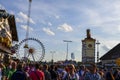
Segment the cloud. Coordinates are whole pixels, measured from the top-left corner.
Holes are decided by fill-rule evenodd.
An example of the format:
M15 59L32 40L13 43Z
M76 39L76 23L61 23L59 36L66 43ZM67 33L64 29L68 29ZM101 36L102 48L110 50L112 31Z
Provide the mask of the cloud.
M22 28L27 31L27 25L21 25L21 29ZM33 28L29 27L29 31L33 31Z
M108 24L104 24L100 26L99 26L102 30L102 32L106 33L104 34L115 35L116 35L120 33L120 24L118 23L114 24L116 23L106 23ZM114 37L116 36L112 36Z
M109 40L105 39L107 40L103 39L101 42L100 47L100 56L103 55L109 51L116 46L119 42L119 40L111 40L107 39Z
M107 39L104 39L104 38L101 40L101 45L103 48L105 48L106 51L108 48L109 50L111 49L119 43L119 40L112 40L108 38ZM106 48L105 48L106 47Z
M10 10L6 12L10 13L8 14L15 15L15 11L14 10Z
M97 27L101 29L101 31L106 33L107 34L112 35L116 35L120 33L120 26L119 28L120 22L119 24L120 20L120 9L119 11L120 5L118 5L120 2L115 2L117 1L113 2L111 2L105 1L104 3L100 1L96 2L95 4L99 5L99 6L92 8L94 7L91 7L83 8L81 12L84 14L85 23L81 23L84 24L86 27L86 25L92 27L90 26L95 27ZM112 5L110 4L112 3Z
M106 52L110 50L111 49L107 46L105 45L104 44L101 48L106 51Z
M90 25L90 24L94 25L98 25L102 23L103 22L102 17L104 17L99 14L101 13L91 8L84 8L83 10L82 8L82 13L85 15L83 15L85 19L86 17L86 23Z
M61 17L57 15L56 16L55 14L55 18L58 19Z
M16 22L23 23L24 21L22 19L18 18L16 18Z
M46 24L45 20L41 20L40 22L45 25Z
M52 23L50 22L47 23L49 24L47 25L52 26Z
M120 25L118 25L118 31L120 31Z
M51 35L52 35L52 36L56 34L48 28L43 28L43 30L46 34Z
M56 29L58 29L65 32L69 32L73 31L72 27L66 23L65 23L61 25Z
M16 18L19 20L17 21L26 22L28 21L28 16L22 12L19 12L18 14L19 18ZM31 18L29 19L30 23L35 24L35 23Z

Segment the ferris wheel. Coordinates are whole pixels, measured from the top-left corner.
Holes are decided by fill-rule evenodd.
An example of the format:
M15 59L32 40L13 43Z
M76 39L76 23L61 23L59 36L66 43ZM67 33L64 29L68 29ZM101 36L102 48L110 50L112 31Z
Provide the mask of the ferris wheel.
M18 44L18 48L16 54L18 59L26 61L26 60L35 61L35 62L38 61L42 61L43 57L44 59L45 54L45 50L44 46L41 41L35 38L28 38L23 40ZM28 42L28 44L25 43Z
M30 18L30 14L31 4L32 0L29 0L29 5L28 14L27 29L26 34L26 38L21 41L17 46L17 48L16 55L18 59L26 61L28 60L37 62L35 61L42 61L43 57L44 59L45 54L45 50L44 46L41 41L35 38L31 38L27 37L29 36L29 26L30 22L29 24Z

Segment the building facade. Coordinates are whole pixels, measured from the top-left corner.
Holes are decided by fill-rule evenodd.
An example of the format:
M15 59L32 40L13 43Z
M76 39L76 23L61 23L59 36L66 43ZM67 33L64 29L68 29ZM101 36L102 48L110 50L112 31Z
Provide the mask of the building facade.
M12 15L8 13L4 10L0 10L0 56L1 58L5 56L5 55L9 55L10 54L11 56L12 52L11 54L11 49L13 41L18 41L18 38L16 26L15 19L14 15Z
M91 37L90 29L86 29L88 30L86 31L87 37L83 40L82 41L82 62L84 63L91 62L95 63L95 42L96 40Z

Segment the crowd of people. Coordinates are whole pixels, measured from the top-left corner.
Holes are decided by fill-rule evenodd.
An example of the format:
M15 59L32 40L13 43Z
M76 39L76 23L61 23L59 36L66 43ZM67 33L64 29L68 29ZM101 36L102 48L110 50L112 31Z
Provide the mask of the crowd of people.
M52 65L36 63L28 63L30 64L23 62L10 61L10 63L9 64L5 64L1 62L0 65L0 80L120 80L120 71L118 69L114 70L110 69L104 69L100 68L98 69L96 65L92 63L86 65L82 64L78 66L72 65L74 64L62 65L56 65L52 64Z

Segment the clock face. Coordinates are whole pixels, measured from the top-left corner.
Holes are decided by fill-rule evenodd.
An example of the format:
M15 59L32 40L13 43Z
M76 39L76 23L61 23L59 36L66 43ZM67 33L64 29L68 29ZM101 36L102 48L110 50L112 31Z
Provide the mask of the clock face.
M91 48L92 48L92 44L88 44L88 47Z

